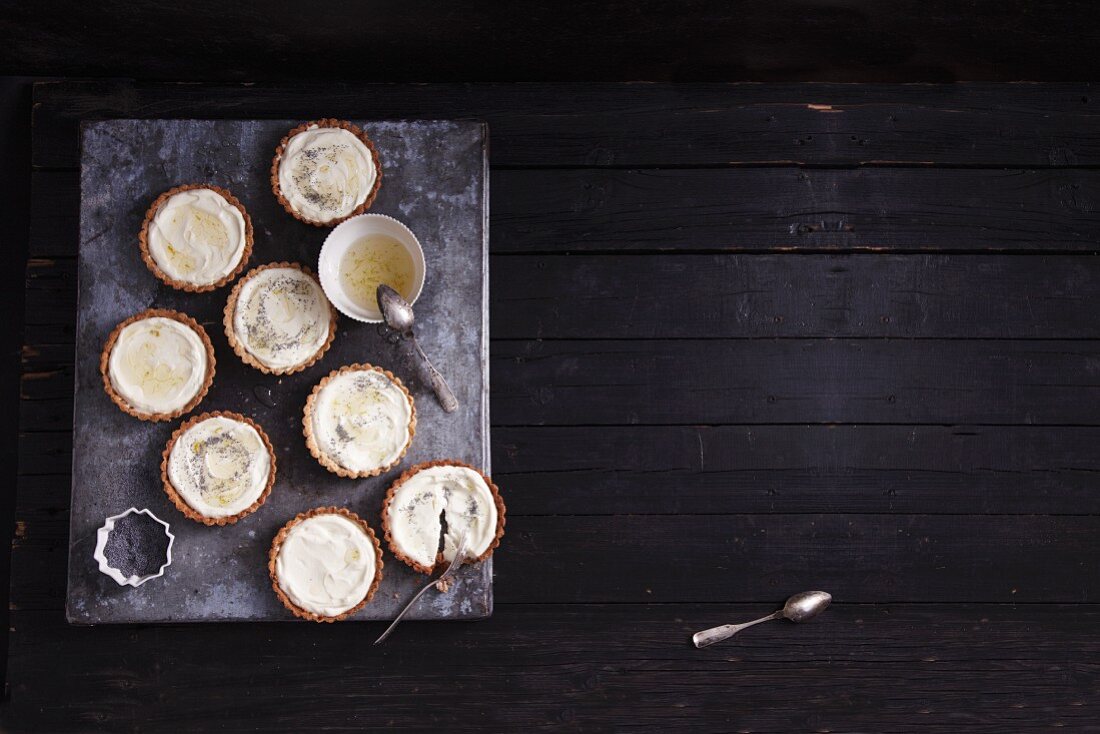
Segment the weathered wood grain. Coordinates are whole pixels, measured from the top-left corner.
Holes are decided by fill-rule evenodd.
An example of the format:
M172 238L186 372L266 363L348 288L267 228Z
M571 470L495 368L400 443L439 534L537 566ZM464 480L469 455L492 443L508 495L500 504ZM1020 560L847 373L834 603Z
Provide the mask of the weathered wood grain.
M1094 339L1100 336L1100 259L1074 256L1010 257L989 256L831 255L788 256L728 254L642 257L549 255L533 257L494 256L490 258L493 333L496 339L845 337ZM75 261L71 258L34 258L27 267L26 293L29 346L71 343L76 294Z
M937 85L584 84L572 85L451 84L413 85L323 83L277 84L162 84L96 80L36 84L34 164L41 167L75 167L77 120L128 117L173 118L315 118L329 116L383 119L472 117L489 122L494 166L721 166L751 164L861 165L866 164L1017 166L1096 165L1100 160L1100 140L1094 108L1098 101L1089 84L1005 85L973 84Z
M931 424L1096 424L1100 389L1100 343L1091 341L867 340L688 340L622 341L610 340L507 342L493 344L493 420L500 425L818 423ZM23 388L44 397L61 390L48 379Z
M503 256L492 258L493 324L497 339L642 339L812 337L1096 339L1100 334L1100 261L1090 257L1043 257L870 255L699 255L624 257L612 255L515 257ZM50 278L28 292L28 303L42 304L43 320L59 320L45 301L64 301L54 286L65 288L64 275L61 282Z
M1095 213L1100 197L1100 171L1072 170L910 169L888 168L825 170L768 167L734 169L499 171L493 176L495 252L622 251L738 251L803 250L1002 251L1025 252L1064 251L1096 252L1100 241L1100 228Z
M1096 451L1100 428L887 426L797 426L663 427L499 428L494 431L495 474L509 492L509 511L514 514L781 513L800 512L1097 514L1100 510L1096 479L1100 464Z
M1097 717L1098 612L1091 606L933 605L834 605L823 617L806 626L764 625L724 645L700 651L689 646L687 637L701 626L765 614L772 605L498 605L492 624L430 625L412 623L385 646L376 649L361 628L282 625L133 628L65 628L58 613L16 612L12 615L12 700L4 720L9 725L32 721L49 730L188 731L249 729L262 722L265 731L298 731L304 719L317 731L402 730L621 730L624 724L675 731L725 729L760 731L846 729L910 732L965 728L975 731L1025 731L1058 725L1079 731L1089 728ZM278 689L282 705L274 706L259 692ZM214 652L234 649L231 662ZM447 650L462 657L449 663ZM234 695L243 686L253 694Z
M767 602L793 589L825 588L842 601L866 603L906 602L1093 603L1093 580L1100 571L1100 516L829 514L720 514L700 515L510 516L507 539L494 559L496 595L509 603L599 603ZM23 511L24 536L13 550L11 603L19 609L54 609L64 597L64 552L68 527L67 513ZM352 506L365 514L378 508Z
M898 0L886 11L870 0L830 4L791 0L767 4L698 0L680 8L652 1L599 3L572 14L551 3L526 3L522 7L457 1L441 9L386 0L363 7L353 4L319 15L272 2L240 6L201 1L187 13L167 2L147 2L138 7L115 0L98 4L95 12L81 4L54 1L14 5L5 17L4 30L11 41L0 56L5 73L172 79L359 79L414 82L429 80L547 81L640 80L854 81L1053 80L1097 78L1100 69L1092 53L1094 14L1089 3L962 5L944 0Z
M494 254L677 252L931 252L1094 253L1100 250L1100 222L1094 213L1100 197L1100 170L905 170L899 169L811 170L747 168L732 170L612 171L529 170L497 171L492 174L491 249ZM33 177L31 256L37 259L76 255L79 185L75 173L38 171Z
M304 719L319 730L623 729L713 730L1010 731L1093 727L1099 702L1094 605L1100 493L1096 493L1097 288L1095 207L1100 146L1089 85L935 86L561 85L184 85L62 82L37 89L29 343L24 352L20 491L14 550L12 659L6 729L164 731L247 728L298 731ZM362 632L304 625L103 629L66 629L59 611L64 595L71 410L71 271L78 192L69 168L75 163L75 120L86 117L299 117L368 114L373 117L471 116L489 120L493 142L493 468L509 500L509 532L497 564L497 614L490 625L416 626L379 651ZM698 627L759 616L801 586L829 588L839 603L811 627L764 626L722 648L696 652L683 641ZM670 294L685 297L691 319L683 319Z
M1100 343L1094 341L806 339L616 340L494 341L491 357L493 423L498 426L546 425L729 424L826 423L894 424L1097 425L1096 401L1100 395ZM22 379L21 394L26 401L66 401L72 389L71 346L43 344ZM65 406L55 402L46 409L56 416Z
M1084 427L924 426L794 426L499 427L493 431L494 476L507 493L510 515L757 513L797 513L1100 514L1100 494L1095 487L1100 465L1096 450L1100 429ZM25 433L20 444L19 511L62 513L69 505L71 436L64 430Z

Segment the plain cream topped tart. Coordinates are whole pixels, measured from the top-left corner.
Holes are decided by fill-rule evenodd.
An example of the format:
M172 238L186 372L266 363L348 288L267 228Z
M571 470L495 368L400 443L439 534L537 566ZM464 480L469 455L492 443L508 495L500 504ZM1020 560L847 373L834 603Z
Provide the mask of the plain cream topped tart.
M505 506L497 488L488 477L472 467L461 462L448 460L424 463L413 467L400 476L388 490L382 513L385 536L393 554L418 571L429 574L438 561L449 562L454 559L463 536L468 533L466 561L481 561L492 554L504 532Z
M255 268L239 281L231 293L225 310L224 321L227 336L233 349L244 362L267 373L289 374L306 368L321 358L335 336L336 315L316 278L302 266L289 263L276 263Z
M303 430L310 453L330 471L345 477L363 477L377 475L397 464L406 452L415 433L416 415L413 398L398 378L389 372L368 364L353 364L332 372L316 386L307 400L303 421Z
M326 507L301 514L285 525L275 537L269 556L269 570L274 590L286 607L297 616L320 622L330 622L342 620L361 608L371 599L381 580L383 563L380 544L370 527L358 516L344 508Z
M241 271L251 253L253 241L251 221L240 202L227 190L212 186L188 185L169 190L156 199L147 212L139 238L143 259L152 272L162 281L176 288L194 292L208 291L225 284Z
M289 213L302 221L319 226L335 224L370 208L380 184L381 170L374 145L360 128L345 121L326 119L301 125L290 132L279 145L273 162L271 178L274 193Z
M276 467L274 451L268 437L256 423L242 415L230 412L213 412L196 416L180 426L168 442L162 460L162 479L166 493L179 510L191 519L210 525L230 524L258 509L266 499L274 483Z
M169 310L151 309L131 317L117 326L109 336L102 353L100 365L106 391L116 405L125 412L141 419L154 421L169 420L193 409L204 397L213 379L215 362L212 344L202 326L184 314Z

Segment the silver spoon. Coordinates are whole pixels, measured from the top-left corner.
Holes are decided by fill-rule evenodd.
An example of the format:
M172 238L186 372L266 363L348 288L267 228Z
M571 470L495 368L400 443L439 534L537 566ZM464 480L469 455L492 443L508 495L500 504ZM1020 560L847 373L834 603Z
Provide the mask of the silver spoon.
M420 358L421 367L443 410L448 413L454 412L458 407L458 401L445 379L433 365L418 343L412 331L415 319L412 307L404 298L388 285L380 284L377 289L377 299L386 325L410 340Z
M451 577L460 566L466 558L471 533L468 529L460 540L454 556L444 573L437 579L430 581L412 598L382 634L373 644L377 645L384 641L392 632L401 620L410 609L430 588Z
M822 591L808 591L795 594L789 598L782 609L760 619L737 625L724 625L712 628L696 633L692 638L696 648L702 648L727 639L742 630L757 624L775 619L784 618L793 622L804 622L818 615L828 607L832 598L829 593Z

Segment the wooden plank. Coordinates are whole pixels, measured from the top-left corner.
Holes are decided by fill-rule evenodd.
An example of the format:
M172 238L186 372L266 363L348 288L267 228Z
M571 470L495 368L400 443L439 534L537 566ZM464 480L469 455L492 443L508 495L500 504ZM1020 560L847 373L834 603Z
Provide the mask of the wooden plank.
M20 432L18 438L19 476L44 476L71 475L72 467L72 439L71 424L69 429L50 432ZM68 497L60 507L68 508Z
M510 516L508 533L494 562L496 595L509 603L590 603L771 602L791 589L826 588L840 601L856 603L903 602L1094 603L1093 582L1100 570L1100 516L1000 515L780 514L716 514L708 515ZM54 609L64 597L64 556L68 527L67 513L23 512L24 536L13 550L11 603L21 609ZM377 522L378 507L351 506L371 522Z
M1092 253L1100 251L1100 222L1093 211L1100 198L1100 171L1069 169L1032 170L908 169L804 170L773 168L746 168L733 170L505 170L492 173L491 248L492 253L770 252L777 251ZM76 253L79 186L75 172L36 171L33 178L31 258L72 257Z
M1095 514L1100 512L1100 493L1096 489L1096 474L1100 469L1096 450L1100 429L1031 427L856 426L638 427L502 428L494 429L494 469L497 480L507 490L510 515L846 512L897 513L1024 513Z
M1093 210L1100 199L1100 172L1079 170L896 169L804 170L789 168L741 168L693 170L632 170L502 171L495 174L493 188L494 241L497 252L636 251L902 250L907 251L1098 251L1100 227Z
M12 614L12 685L3 723L8 729L190 731L218 728L299 732L304 719L316 731L341 731L373 725L398 730L499 731L620 729L625 720L644 728L681 730L723 721L732 730L927 731L935 727L973 731L1025 731L1057 725L1078 730L1090 728L1100 714L1097 696L1100 613L1093 606L929 605L834 605L824 616L805 626L763 625L727 644L700 651L686 641L699 626L761 616L771 605L498 605L493 623L455 626L411 624L384 647L375 648L361 627L293 625L204 626L200 645L194 627L67 628L58 613L16 612ZM789 685L794 665L799 685Z
M1100 514L1100 497L1095 480L1100 464L1096 451L1100 429L1074 427L806 426L640 426L583 428L496 428L493 433L494 476L507 493L509 516L613 514L798 513ZM21 446L18 513L61 512L69 507L71 434L63 431L25 434Z
M880 164L1025 166L1094 165L1100 160L1100 138L1092 89L1088 84L1010 85L982 84L923 85L595 84L563 85L517 84L447 84L411 85L326 83L187 85L106 81L38 83L35 90L34 164L42 168L75 167L77 120L125 117L170 118L314 118L328 116L381 119L474 117L490 123L494 166L720 166L753 164L876 165Z
M614 255L513 257L495 257L492 261L492 320L495 337L513 339L645 339L797 337L988 338L1100 338L1100 259L1071 256L1007 257L1003 256L853 255L697 255L624 257ZM28 304L59 298L52 289L47 297L28 290ZM43 318L64 319L43 303Z
M1094 339L1100 337L1100 259L1073 256L808 255L802 256L728 254L643 257L549 255L533 257L494 256L490 257L492 334L498 339L830 337ZM28 264L26 286L27 320L31 344L71 343L76 301L76 262L71 258L36 258Z
M1088 3L997 6L904 0L892 3L887 14L871 0L822 5L785 2L762 5L702 0L680 10L660 3L594 5L584 13L564 14L552 3L527 4L524 8L458 1L443 8L412 8L395 0L384 0L363 8L354 4L325 19L299 15L274 2L219 7L219 24L214 26L167 3L108 4L97 13L78 3L39 3L14 6L4 22L11 41L0 55L6 73L49 76L82 76L212 80L341 78L417 82L425 79L515 81L661 80L831 81L864 82L880 80L919 82L976 79L1046 81L1100 76L1100 68L1091 52L1093 12ZM171 29L171 33L149 33L150 28Z
M1100 342L1051 340L699 339L634 341L634 340L496 341L492 347L492 415L495 426L685 424L747 425L797 423L1044 425L1097 425L1096 401L1100 398ZM72 395L72 358L70 345L42 346L33 361L26 363L20 392L25 400L65 401ZM56 402L48 409L58 416L65 406Z
M1100 384L1100 343L1089 341L1023 341L790 339L786 340L712 340L499 342L494 344L492 406L494 421L501 425L853 423L896 424L1096 424Z

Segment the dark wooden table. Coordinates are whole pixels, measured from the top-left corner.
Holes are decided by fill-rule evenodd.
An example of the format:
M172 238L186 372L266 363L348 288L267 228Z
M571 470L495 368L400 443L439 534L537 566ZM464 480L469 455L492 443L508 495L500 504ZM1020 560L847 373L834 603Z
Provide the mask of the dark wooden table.
M27 280L17 528L12 564L7 729L148 731L568 730L781 731L1010 731L1097 728L1100 717L1100 453L1100 98L1088 85L813 86L708 85L468 86L149 84L102 82L41 83L34 91L32 230ZM76 121L103 117L321 117L472 117L491 125L492 462L509 504L508 534L497 556L496 615L478 624L411 624L377 650L374 626L291 624L76 628L64 622L78 192ZM832 591L834 608L808 626L770 624L700 652L687 641L699 627L760 616L807 587Z

